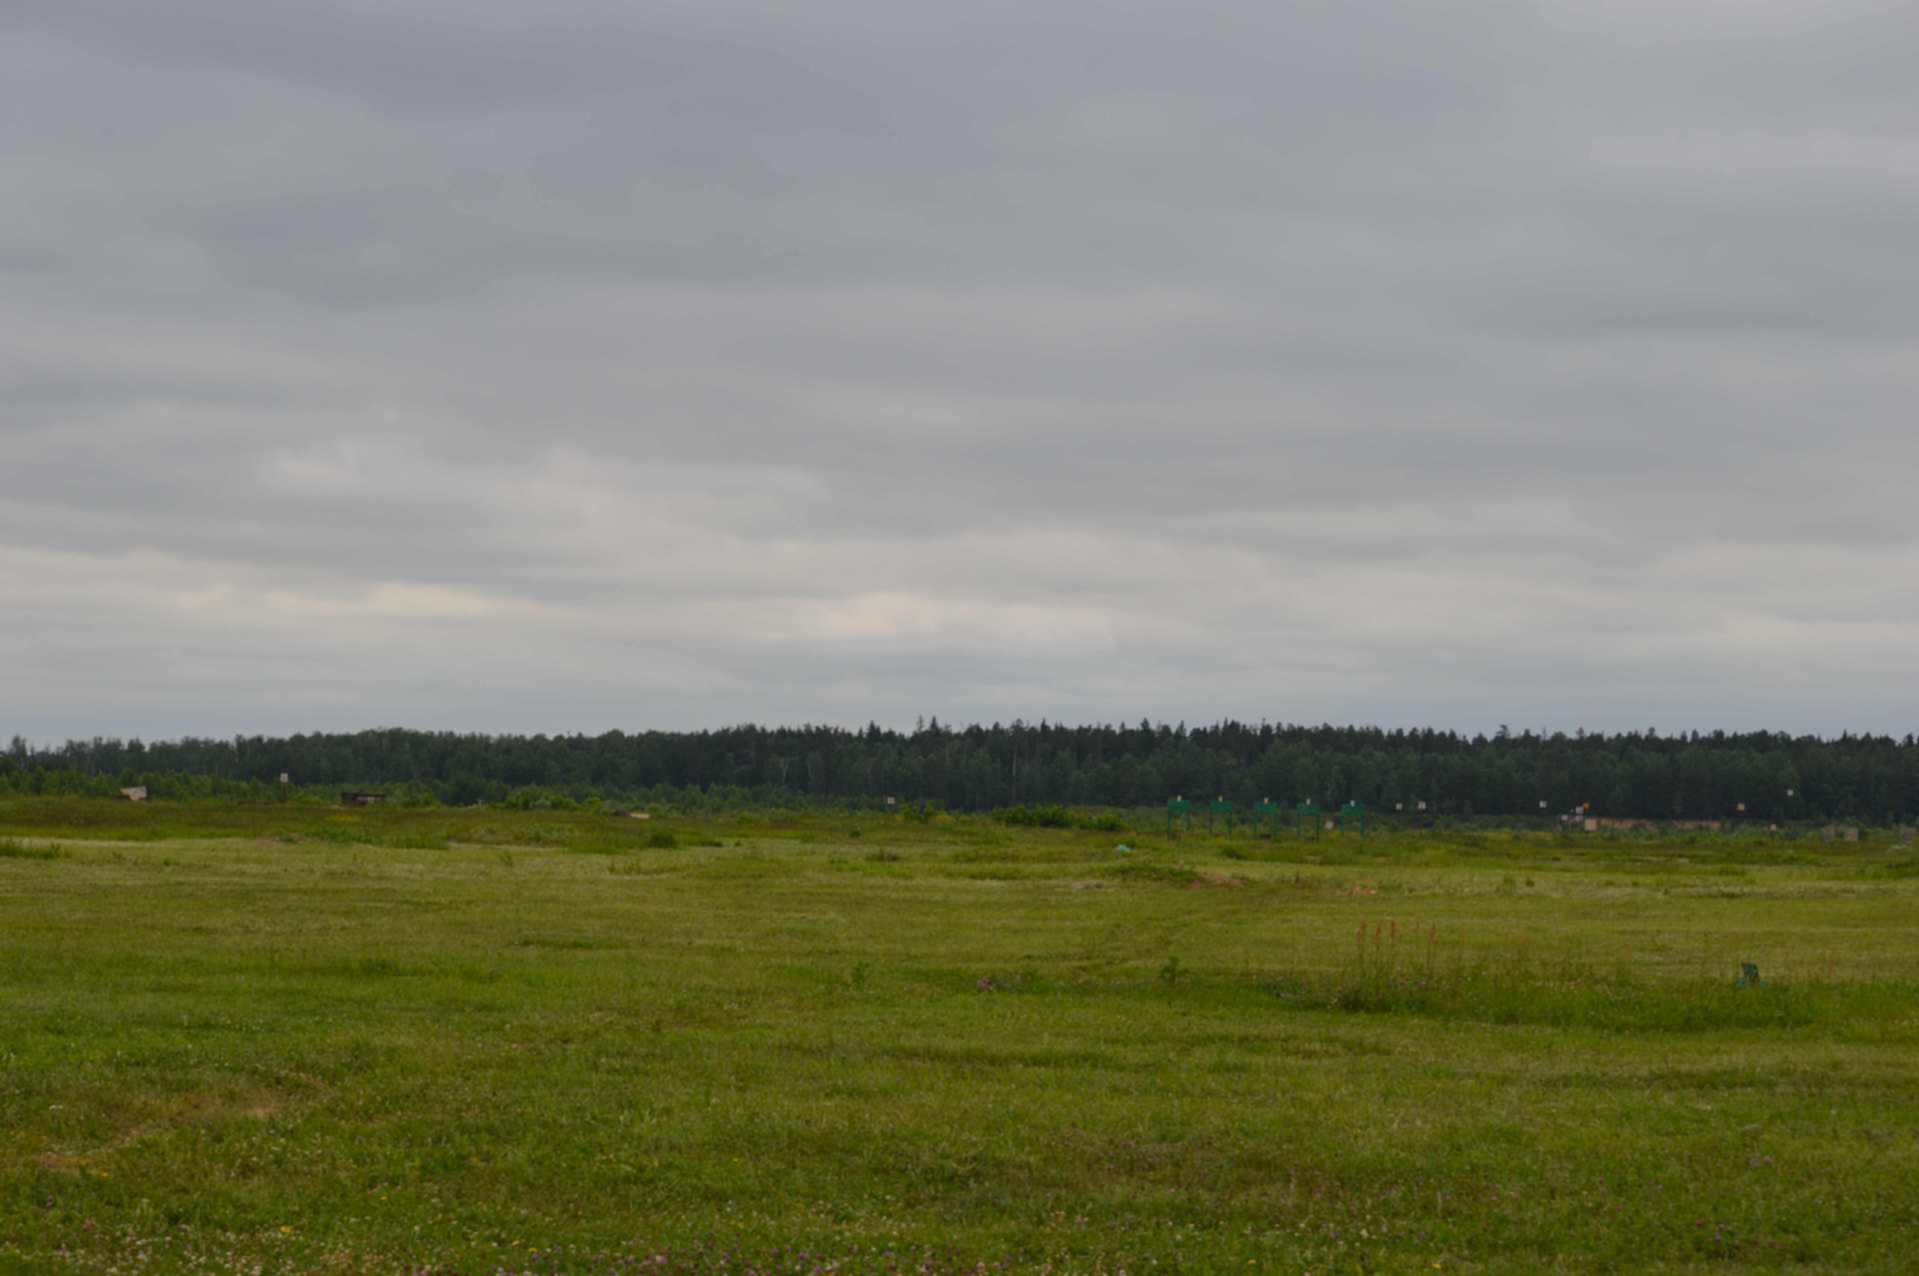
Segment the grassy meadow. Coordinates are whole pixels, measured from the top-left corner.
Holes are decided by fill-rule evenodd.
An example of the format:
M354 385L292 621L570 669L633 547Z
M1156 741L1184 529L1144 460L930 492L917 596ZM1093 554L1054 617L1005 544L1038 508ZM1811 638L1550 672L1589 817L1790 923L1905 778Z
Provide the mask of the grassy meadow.
M1919 1252L1919 852L1876 834L1856 845L1761 837L1415 833L1277 839L1013 827L988 819L802 815L633 820L597 813L45 802L0 803L0 1271L166 1272L1457 1271L1913 1271ZM1763 984L1735 988L1742 961L1758 965Z

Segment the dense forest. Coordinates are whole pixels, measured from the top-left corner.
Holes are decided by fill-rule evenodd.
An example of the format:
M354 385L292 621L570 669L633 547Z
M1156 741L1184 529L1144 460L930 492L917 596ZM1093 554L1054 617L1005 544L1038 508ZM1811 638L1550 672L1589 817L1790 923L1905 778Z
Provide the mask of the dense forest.
M156 797L258 797L387 785L400 799L463 804L538 799L864 805L895 799L969 811L1035 803L1133 807L1162 805L1170 796L1363 804L1374 810L1417 809L1452 816L1535 816L1589 803L1596 814L1709 820L1744 813L1751 819L1904 819L1919 812L1919 741L1870 736L1796 737L1772 733L1465 735L1443 731L1259 724L1096 726L1015 723L952 729L934 720L911 730L740 726L708 731L513 736L384 729L350 733L152 742L95 739L36 749L17 736L0 761L0 793L111 792L123 785L146 784Z

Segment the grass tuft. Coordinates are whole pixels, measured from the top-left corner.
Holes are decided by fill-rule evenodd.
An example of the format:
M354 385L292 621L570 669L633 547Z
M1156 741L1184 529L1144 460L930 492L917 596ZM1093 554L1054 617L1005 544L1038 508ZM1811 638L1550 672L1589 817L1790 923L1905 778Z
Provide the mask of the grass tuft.
M50 861L65 858L66 852L56 844L50 843L37 846L26 843L14 838L0 838L0 859L8 859Z
M1919 983L1911 980L1837 983L1826 981L1771 982L1751 988L1735 987L1736 964L1727 979L1647 977L1626 966L1603 968L1571 958L1548 962L1536 959L1523 949L1474 958L1436 956L1436 929L1404 931L1360 924L1352 960L1336 972L1281 975L1267 980L1268 990L1290 1004L1304 1008L1378 1015L1407 1015L1511 1025L1574 1027L1620 1032L1696 1033L1717 1030L1786 1030L1865 1019L1896 1021L1919 1005Z
M1204 873L1187 866L1129 861L1108 866L1103 871L1104 875L1127 881L1185 887L1196 885L1205 880Z

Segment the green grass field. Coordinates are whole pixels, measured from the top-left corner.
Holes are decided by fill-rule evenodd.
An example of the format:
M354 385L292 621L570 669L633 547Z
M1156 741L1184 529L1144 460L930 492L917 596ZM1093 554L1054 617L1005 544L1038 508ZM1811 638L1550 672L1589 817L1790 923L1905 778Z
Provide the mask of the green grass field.
M36 802L0 805L0 1269L40 1272L957 1271L1914 1271L1919 1253L1919 854L1886 841L1646 840L1481 834L1266 841L1008 828L983 818L936 821L810 816L631 821L605 815ZM1743 961L1759 965L1763 986L1734 987Z

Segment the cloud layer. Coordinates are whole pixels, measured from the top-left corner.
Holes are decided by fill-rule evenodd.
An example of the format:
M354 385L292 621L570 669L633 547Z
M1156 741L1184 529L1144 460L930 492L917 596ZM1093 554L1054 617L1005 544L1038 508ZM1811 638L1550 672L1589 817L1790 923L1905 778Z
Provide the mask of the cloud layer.
M0 732L175 734L400 724L504 731L679 727L749 720L1268 718L1452 725L1913 730L1919 363L1919 90L1910 74L1919 18L1910 6L1844 3L1112 5L673 4L293 3L288 0L14 0L0 24L0 438Z

